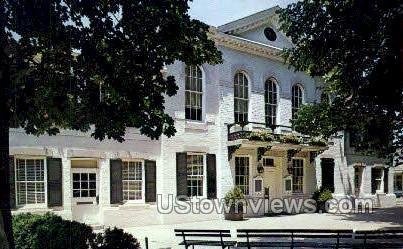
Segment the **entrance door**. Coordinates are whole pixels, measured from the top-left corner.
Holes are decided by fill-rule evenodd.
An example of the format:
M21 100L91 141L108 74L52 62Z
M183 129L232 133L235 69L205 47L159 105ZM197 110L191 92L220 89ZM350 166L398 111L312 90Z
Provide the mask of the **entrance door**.
M88 224L96 224L99 222L98 217L99 210L98 205L98 188L99 182L96 168L72 168L72 182L73 190L72 188L73 204L73 215L74 219L84 222Z
M249 161L249 157L247 156L236 156L235 159L235 185L241 189L245 195L249 195L250 194L249 189L249 166L250 168Z

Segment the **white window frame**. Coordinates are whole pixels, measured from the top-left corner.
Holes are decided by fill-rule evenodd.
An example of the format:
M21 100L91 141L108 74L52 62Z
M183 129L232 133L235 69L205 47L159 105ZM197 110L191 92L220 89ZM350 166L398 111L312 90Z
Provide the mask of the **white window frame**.
M48 204L48 200L47 195L48 197L47 182L47 161L45 156L38 156L18 155L14 155L14 164L15 194L15 199L16 207L25 209L36 208L47 208ZM43 160L44 164L44 198L45 202L43 203L29 204L19 204L18 201L18 195L17 181L18 183L17 176L17 163L16 165L17 160Z
M304 103L305 96L304 95L304 89L301 84L297 83L298 84L294 84L291 88L291 106L292 110L291 115L292 113L292 119L294 119L294 117ZM294 94L293 90L295 87L299 89L301 92L301 96L294 96ZM298 101L298 107L294 107L294 100L295 98L300 99L300 104Z
M123 160L122 163L122 172L123 170L123 163L126 162L141 162L142 166L142 182L141 187L142 185L142 189L141 196L142 194L142 199L134 200L127 200L123 199L124 204L134 204L145 203L145 160L139 159L132 159L128 160ZM122 187L123 185L123 174L122 176ZM122 195L123 197L123 192Z
M184 88L185 94L184 98L185 102L185 109L184 107L185 114L184 116L186 121L199 123L200 122L204 122L205 118L206 109L205 106L206 99L205 98L206 87L205 86L205 77L206 79L205 73L202 67L202 66L185 65L184 72L185 70L185 83ZM189 92L189 94L193 93L201 95L200 98L201 104L200 108L201 112L201 118L200 120L194 119L188 119L186 116L186 106L187 108L186 101L186 93ZM201 92L188 89L186 89L186 81L191 76L186 73L188 67L193 68L191 67L195 67L199 69L201 73L201 82L202 86L201 87L202 91ZM191 100L191 95L190 98Z
M278 112L279 92L279 87L277 81L274 77L270 77L265 81L264 85L265 95L266 96L267 93L267 102L265 97L265 121L266 126L270 126L267 121L267 118L273 119L273 117L274 117L274 123L272 124L271 125L277 125L278 121ZM268 113L268 106L269 108L274 107L275 109L274 115L275 116L269 116ZM269 98L270 94L274 94L275 96L276 101L272 103L269 101L270 97ZM268 84L273 84L275 88L275 91L269 91Z
M199 155L203 156L203 176L202 195L200 196L188 196L188 198L192 199L203 198L207 198L207 158L206 153L196 152L187 152L187 156L192 155ZM186 191L188 191L188 183L186 186ZM186 173L186 177L187 177L189 176ZM187 182L187 178L186 179ZM187 165L186 166L187 168Z
M304 158L298 157L294 157L291 159L293 164L293 160L301 160L302 162L302 188L301 192L294 192L294 186L293 188L294 183L293 179L294 177L292 174L292 194L301 194L305 193L306 177L306 169L307 165Z
M246 112L243 112L242 112L243 117L245 113L246 113L247 118L243 121L247 123L250 118L250 113L249 109L250 105L250 97L251 85L252 83L248 75L245 71L237 71L234 76L233 79L233 88L234 88L233 92L234 102L233 100L234 110L234 121L235 123L239 123L240 122L235 119L236 113L241 113L238 107L238 112L236 112L236 103L235 105L236 100L241 101L246 101L247 105L246 108ZM240 85L239 82L239 77L240 73L244 78L242 78L242 86L245 87L244 80L245 77L247 84L246 98L236 97L235 94L235 89L236 83L235 79L237 79L238 80L238 84L236 85Z
M239 157L243 157L248 158L249 163L248 168L248 193L244 193L245 195L246 196L250 196L253 190L253 185L252 187L253 181L252 177L251 156L249 155L235 155L234 158L234 186L238 186L236 183L236 176L237 178L236 171L236 158Z
M77 205L78 203L83 202L92 202L93 204L97 204L97 202L96 200L99 195L99 193L100 185L99 187L100 180L99 178L100 176L98 172L98 168L71 168L71 187L72 185L71 191L72 203ZM95 173L96 175L96 196L94 197L73 197L73 174L76 173Z

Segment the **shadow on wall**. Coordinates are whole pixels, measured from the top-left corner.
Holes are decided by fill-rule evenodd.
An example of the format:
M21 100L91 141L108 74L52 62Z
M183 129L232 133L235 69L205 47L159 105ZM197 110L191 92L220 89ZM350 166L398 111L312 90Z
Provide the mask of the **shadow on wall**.
M368 213L346 214L333 214L335 215L344 217L341 219L343 220L365 222L373 223L371 222L382 222L389 223L394 226L403 226L403 208L401 207L392 207L394 208L374 209L373 208L373 213ZM383 227L386 228L388 227Z

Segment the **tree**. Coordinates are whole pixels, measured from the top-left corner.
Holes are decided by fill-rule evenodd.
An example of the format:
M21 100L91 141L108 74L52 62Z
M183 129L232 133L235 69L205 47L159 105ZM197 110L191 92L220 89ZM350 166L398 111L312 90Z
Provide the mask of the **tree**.
M307 72L310 76L322 78L324 96L330 96L321 103L317 103L304 106L292 123L296 130L309 135L320 135L327 138L339 131L344 130L349 131L359 137L358 142L354 147L359 151L383 156L387 156L403 146L403 82L399 75L399 29L402 11L399 1L389 0L347 0L339 1L317 0L304 0L292 4L283 9L279 10L281 29L294 43L295 47L285 50L284 55L286 61L297 70Z
M164 66L178 60L195 65L206 63L214 64L221 62L221 54L216 48L214 42L208 38L208 26L200 21L190 19L188 12L188 1L180 0L146 0L142 1L122 0L97 1L79 0L32 0L16 1L6 0L0 2L0 43L1 47L0 96L0 158L1 208L10 247L13 248L10 218L8 157L9 153L9 127L23 127L28 134L40 135L46 133L53 135L58 133L60 129L72 129L82 131L92 130L92 136L100 140L107 138L123 141L126 127L134 127L139 129L141 133L155 140L162 135L171 136L175 134L174 121L164 110L165 96L171 96L176 93L177 87L173 76L164 77L162 70Z

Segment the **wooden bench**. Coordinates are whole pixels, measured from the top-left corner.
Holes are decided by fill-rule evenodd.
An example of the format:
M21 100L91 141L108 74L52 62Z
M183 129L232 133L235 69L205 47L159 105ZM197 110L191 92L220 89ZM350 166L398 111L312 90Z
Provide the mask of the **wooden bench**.
M372 230L359 230L355 231L355 239L354 248L360 248L364 249L369 248L403 248L403 231L402 227L397 229Z
M249 249L253 247L264 247L268 248L272 247L279 248L302 248L300 247L309 248L353 248L353 230L332 230L310 229L239 229L237 232L237 238L246 238L246 241L238 242L236 247L245 247Z
M220 247L223 249L233 247L236 245L236 241L224 240L224 238L231 238L230 230L202 230L186 229L188 230L180 229L175 229L175 235L183 238L183 241L178 244L183 245L187 248L197 246L204 246L202 247L211 246Z

